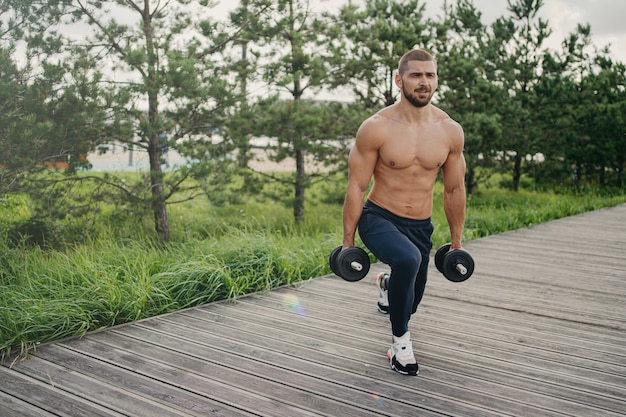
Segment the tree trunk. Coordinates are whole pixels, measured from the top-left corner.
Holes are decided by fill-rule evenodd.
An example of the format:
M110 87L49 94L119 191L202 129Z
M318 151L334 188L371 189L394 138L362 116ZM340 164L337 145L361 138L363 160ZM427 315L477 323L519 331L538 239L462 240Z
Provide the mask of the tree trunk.
M296 168L295 194L294 209L294 216L296 224L301 224L304 219L305 191L305 182L306 180L304 150L295 150Z
M601 166L599 170L599 183L600 187L605 187L606 185L606 170L604 166Z
M148 149L150 164L150 179L152 203L151 205L154 217L155 230L163 242L168 242L170 237L166 203L164 197L163 178L163 174L161 166L161 156L162 152L160 147L158 135L153 135L150 145Z
M238 153L237 160L239 168L247 168L250 158L250 152L251 148L248 133L238 129L238 134L236 138L238 144ZM242 114L247 114L249 110L248 101L247 81L249 75L244 68L239 74L240 80L240 98L241 105L240 110ZM247 42L243 42L241 46L242 50L241 58L242 62L247 62ZM247 1L243 1L242 4L247 7ZM245 181L249 181L248 176Z
M153 28L152 25L152 15L149 9L148 2L143 12L143 28L146 41L146 50L148 54L147 92L148 94L148 118L150 126L148 151L150 166L151 205L154 217L155 229L156 232L163 242L168 242L170 237L166 203L164 193L164 180L161 157L163 152L162 150L164 145L161 141L160 135L162 132L159 118L158 97L159 92L158 65L157 53L155 53Z
M476 189L477 185L475 181L475 170L473 167L469 167L466 173L465 179L467 192L469 195L473 195Z
M518 153L515 157L514 163L513 178L513 191L518 192L520 187L521 177L521 169L522 159L521 157Z

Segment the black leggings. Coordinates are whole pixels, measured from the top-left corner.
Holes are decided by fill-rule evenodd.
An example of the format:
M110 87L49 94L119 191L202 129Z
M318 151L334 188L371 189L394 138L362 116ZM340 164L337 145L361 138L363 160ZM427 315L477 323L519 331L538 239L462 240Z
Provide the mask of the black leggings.
M416 312L426 287L429 257L432 246L431 238L434 228L430 218L419 220L410 219L397 216L367 200L364 206L362 214L358 224L358 231L362 241L378 260L390 266L391 270L390 277L387 284L389 303L389 312L393 335L399 337L405 334L408 330L408 323L412 314Z

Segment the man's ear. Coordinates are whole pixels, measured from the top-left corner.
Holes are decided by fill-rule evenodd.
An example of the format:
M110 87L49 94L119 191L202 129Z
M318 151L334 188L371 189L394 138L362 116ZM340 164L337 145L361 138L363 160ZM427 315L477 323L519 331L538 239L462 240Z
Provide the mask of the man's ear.
M401 89L402 87L402 79L400 75L401 74L396 74L395 77L395 83L397 87Z

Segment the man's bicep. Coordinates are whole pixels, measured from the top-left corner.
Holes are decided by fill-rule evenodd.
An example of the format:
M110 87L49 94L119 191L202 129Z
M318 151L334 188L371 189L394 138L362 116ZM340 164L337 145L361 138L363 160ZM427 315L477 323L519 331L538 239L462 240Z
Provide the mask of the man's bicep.
M457 183L459 180L464 181L465 170L466 166L465 159L463 154L464 146L464 133L460 125L455 122L450 137L451 141L449 155L443 167L444 183ZM448 177L448 181L446 181L446 177Z
M463 185L464 181L466 164L464 156L462 152L456 152L450 154L443 168L444 188L447 190L457 188Z
M371 141L369 141L367 137L362 136L357 138L349 156L349 167L351 180L357 182L362 189L366 188L370 182L378 156L378 152L372 145Z

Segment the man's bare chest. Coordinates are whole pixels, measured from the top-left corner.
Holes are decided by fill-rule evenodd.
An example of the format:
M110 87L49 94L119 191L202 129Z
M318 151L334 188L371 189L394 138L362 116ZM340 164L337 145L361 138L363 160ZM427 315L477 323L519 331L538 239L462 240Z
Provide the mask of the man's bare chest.
M388 167L394 169L405 169L413 167L421 168L427 170L439 170L446 160L449 150L449 146L444 136L439 131L433 131L419 134L406 134L403 136L389 136L379 150L379 160Z

